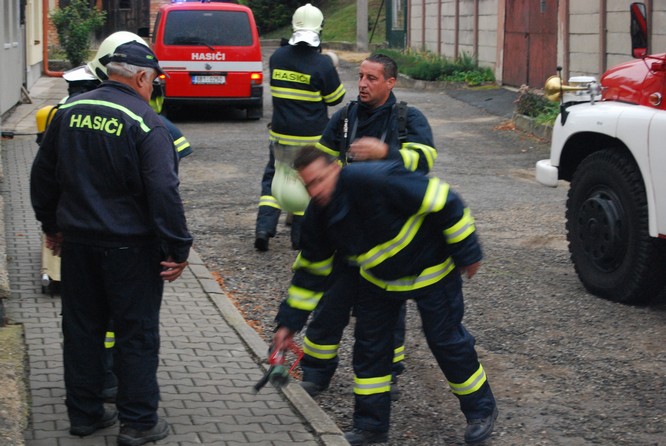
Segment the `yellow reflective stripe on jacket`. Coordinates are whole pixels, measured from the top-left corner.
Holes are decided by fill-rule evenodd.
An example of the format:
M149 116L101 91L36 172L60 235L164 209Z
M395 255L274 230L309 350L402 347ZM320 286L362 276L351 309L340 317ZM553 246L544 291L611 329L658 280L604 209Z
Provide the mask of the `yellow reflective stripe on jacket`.
M150 127L144 123L143 118L133 112L129 109L125 107L111 102L105 101L93 100L81 99L59 106L60 109L66 109L78 105L82 104L91 105L97 105L107 107L118 110L124 113L137 122L142 130L147 133L151 131Z
M468 395L479 390L486 381L486 375L483 367L479 364L479 369L466 381L463 383L457 384L449 381L449 385L453 393L457 395Z
M369 269L378 265L387 259L394 256L407 246L413 240L421 226L425 217L424 215L416 215L409 218L403 226L397 236L390 240L374 247L368 251L356 257L356 261L361 268Z
M448 244L453 244L462 241L475 231L474 220L468 207L464 209L463 217L454 225L443 231Z
M105 338L104 345L106 349L113 348L115 345L115 333L111 331L107 331L105 335Z
M426 214L439 211L444 207L448 195L449 185L436 178L430 178L422 203L417 213L409 218L407 220L399 232L394 238L374 247L367 251L355 257L355 260L362 269L368 270L380 264L387 259L393 257L411 243L421 226Z
M397 363L403 361L405 358L405 353L404 355L405 348L403 344L402 346L395 348L394 351L393 363Z
M304 216L305 211L295 211L294 210L293 215L298 216Z
M391 375L387 375L382 377L370 378L360 378L355 375L354 382L354 393L358 395L370 395L384 393L390 391Z
M275 197L269 195L265 195L260 197L260 200L258 205L259 207L264 206L272 207L277 209L281 209L281 208L278 202L275 198Z
M307 311L313 311L316 307L324 292L316 292L295 286L296 285L291 285L288 290L287 303L290 307Z
M188 140L183 136L174 141L174 145L176 149L177 152L181 152L191 146Z
M405 292L423 288L438 282L448 275L456 266L453 260L450 256L445 262L425 269L417 276L409 276L394 280L385 281L374 276L365 269L360 268L360 274L364 279L385 290L391 292Z
M317 144L319 141L322 135L306 136L297 136L293 135L281 134L269 129L269 140L280 143L280 144L289 145L301 146Z
M334 102L339 99L346 94L346 91L343 84L340 84L338 88L335 91L328 95L323 96L324 102L329 103Z
M313 343L310 339L305 336L303 342L303 350L304 354L308 355L314 358L325 360L334 359L337 355L340 344L326 345L321 345Z
M305 90L271 86L271 93L273 97L292 100L312 102L318 102L322 101L322 97L320 91L309 91Z
M327 259L320 261L316 262L312 262L302 257L302 253L299 252L295 261L292 266L292 270L303 270L311 274L321 276L326 276L330 275L333 269L333 256Z
M425 159L427 163L429 169L432 169L434 163L437 158L438 154L435 148L424 144L409 142L405 142L407 143L403 143L400 150L403 155L403 160L405 156L405 152L410 152L416 155L418 160L420 158L419 151ZM407 166L407 163L404 164Z
M318 142L315 146L316 146L316 148L328 154L337 158L340 156L340 152L329 148Z

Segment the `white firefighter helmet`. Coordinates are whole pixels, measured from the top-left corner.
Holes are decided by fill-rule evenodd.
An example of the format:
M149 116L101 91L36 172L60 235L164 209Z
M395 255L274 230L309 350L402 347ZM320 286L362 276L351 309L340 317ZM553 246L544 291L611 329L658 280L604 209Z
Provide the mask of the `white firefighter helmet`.
M298 8L293 15L292 20L293 34L289 41L289 45L295 45L299 43L304 43L313 47L318 47L320 44L320 38L319 34L321 30L324 17L321 11L309 3Z
M293 31L312 31L318 33L321 31L324 18L322 12L317 7L313 6L309 3L298 8L293 15L292 22Z
M132 41L136 41L144 45L148 46L146 42L139 35L126 31L119 31L110 35L101 43L97 52L93 60L87 63L87 65L91 72L101 81L108 79L106 67L99 61L105 56L112 55L116 48L121 45Z

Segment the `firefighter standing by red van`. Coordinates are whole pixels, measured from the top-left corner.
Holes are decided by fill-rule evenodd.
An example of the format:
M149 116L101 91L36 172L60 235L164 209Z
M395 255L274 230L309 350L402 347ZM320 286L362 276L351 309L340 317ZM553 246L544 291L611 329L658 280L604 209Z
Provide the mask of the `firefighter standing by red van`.
M307 194L303 191L304 202L289 209L285 209L285 200L293 199L290 194L298 193L300 183L290 166L290 157L302 146L318 143L322 133L328 122L328 107L338 104L343 100L346 92L331 58L320 53L320 34L324 17L320 10L309 3L296 10L292 18L293 33L289 41L274 52L269 61L271 91L273 106L273 113L269 133L269 161L262 176L261 193L256 224L255 249L267 252L270 238L275 236L278 220L282 210L292 211L294 215L291 224L291 242L294 249L299 248L300 224L307 201ZM275 186L277 157L277 169L286 168L276 174L294 179L291 183L295 188L284 190L282 196L277 196L279 192Z

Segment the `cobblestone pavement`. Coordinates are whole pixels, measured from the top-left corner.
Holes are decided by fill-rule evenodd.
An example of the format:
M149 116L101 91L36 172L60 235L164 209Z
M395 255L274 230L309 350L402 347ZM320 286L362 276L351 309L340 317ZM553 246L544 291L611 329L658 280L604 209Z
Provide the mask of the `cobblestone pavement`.
M336 426L298 385L289 385L281 393L268 385L258 394L253 393L253 384L263 376L264 366L260 364L267 351L267 345L245 322L206 268L197 253L192 251L190 266L179 280L166 285L161 315L162 341L158 376L161 388L160 416L166 417L171 426L171 434L159 445L234 445L241 444L264 445L347 445ZM64 397L59 298L43 292L40 282L41 264L40 233L29 200L29 169L37 149L33 136L18 136L2 142L4 216L9 294L5 304L6 314L11 323L22 324L27 347L30 419L24 438L27 446L106 445L115 444L118 426L110 427L83 439L69 436ZM11 126L17 133L34 131L34 112L42 103L52 104L65 95L63 79L43 78L31 89L33 103L20 106L10 117L16 122L3 122L3 129Z

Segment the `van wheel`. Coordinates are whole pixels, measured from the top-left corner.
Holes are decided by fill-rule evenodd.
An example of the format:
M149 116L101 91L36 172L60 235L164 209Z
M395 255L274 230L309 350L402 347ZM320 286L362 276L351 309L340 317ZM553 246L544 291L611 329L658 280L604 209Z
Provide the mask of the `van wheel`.
M666 276L663 272L664 260L663 253L664 245L649 235L647 199L642 176L634 160L616 150L610 149L594 153L583 160L573 176L568 194L566 217L567 236L572 260L576 271L585 288L590 292L606 299L627 304L637 304L644 303L655 295L664 287Z
M247 119L252 120L257 120L262 118L263 116L263 105L260 106L247 108Z

